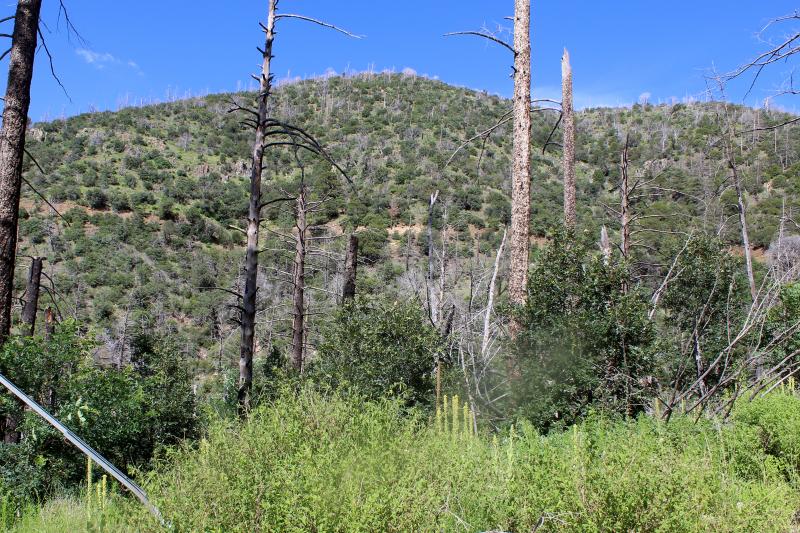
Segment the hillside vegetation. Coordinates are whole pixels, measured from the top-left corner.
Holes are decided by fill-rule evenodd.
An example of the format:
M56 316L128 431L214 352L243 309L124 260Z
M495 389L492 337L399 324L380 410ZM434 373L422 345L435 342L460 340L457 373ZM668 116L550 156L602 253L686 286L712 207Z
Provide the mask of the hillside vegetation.
M513 427L499 435L474 434L458 404L428 420L418 413L405 413L395 401L365 402L358 398L328 397L306 390L297 395L286 394L254 413L243 426L218 420L197 445L174 451L148 479L146 487L173 528L179 531L390 531L550 531L777 532L794 531L800 496L796 487L799 463L800 400L790 392L776 392L751 404L744 402L734 411L732 426L678 416L668 424L648 418L623 423L596 416L566 431L544 437L528 425ZM99 490L70 499L52 501L41 510L31 509L12 531L162 531L161 527L136 503Z
M201 369L219 369L235 355L236 328L230 321L229 295L206 287L239 288L243 237L238 230L245 215L251 131L240 123L243 115L231 112L231 100L248 101L248 94L210 96L114 112L92 113L35 125L28 148L45 173L29 162L25 176L63 215L68 225L28 188L24 194L20 234L22 254L46 256L45 270L61 317L71 316L94 327L104 342L101 357L112 360L127 359L130 328L138 324L180 336L188 354L200 357ZM498 122L510 108L509 100L415 76L382 74L318 79L282 86L272 102L272 113L314 133L352 176L354 185L338 184L334 195L314 217L318 231L332 237L352 229L359 230L367 275L359 281L365 291L419 297L419 287L403 275L425 269L427 205L432 192L441 190L440 205L434 212L434 240L446 226L450 256L461 266L471 257L489 258L496 250L509 215L510 122L463 148L446 164L461 143ZM636 202L637 212L649 216L637 255L646 284L659 274L667 250L693 229L720 234L730 246L740 246L735 201L721 147L720 103L694 103L611 109L588 109L578 113L578 226L594 233L606 223L614 241L617 222L606 206L617 206L620 153L628 135L631 174L654 178L661 189ZM790 127L774 132L755 132L741 137L740 162L745 181L751 242L759 255L776 236L782 210L795 213L800 205L799 129ZM560 148L552 145L541 151L558 117L555 111L534 112L531 228L538 243L561 220ZM272 232L267 234L262 257L264 314L285 299L288 289L284 273L291 270L290 249L279 236L291 230L294 216L284 203L266 210ZM266 196L276 197L299 173L289 150L273 149L266 155ZM333 239L320 243L325 253L308 275L323 289L337 289L345 241ZM782 113L736 107L736 124L745 129L781 121ZM262 348L278 342L287 325L276 316L269 327L259 327L258 338ZM334 301L321 292L310 295L309 312L324 312ZM331 179L331 169L316 161L307 170L317 180ZM24 290L25 268L18 268L19 291Z

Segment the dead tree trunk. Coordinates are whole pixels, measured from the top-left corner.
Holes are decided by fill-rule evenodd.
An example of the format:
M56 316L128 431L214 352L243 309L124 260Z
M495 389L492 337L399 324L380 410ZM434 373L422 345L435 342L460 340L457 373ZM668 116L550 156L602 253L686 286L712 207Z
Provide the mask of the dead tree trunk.
M754 278L752 256L746 218L746 211L740 177L735 163L732 156L729 159L729 166L732 172L734 184L737 196L738 211L744 251L748 281L752 300L755 301L757 294L757 290Z
M358 238L355 234L351 234L349 238L345 264L345 277L342 298L343 304L355 297L356 289L357 266L358 254Z
M40 283L42 270L43 258L39 257L33 257L27 282L25 304L22 311L22 322L28 325L30 335L34 335L40 288Z
M514 80L513 113L512 174L512 203L510 241L510 260L509 293L510 302L516 306L523 306L527 300L527 284L529 257L530 191L530 140L531 118L530 112L531 102L530 93L531 69L530 18L530 0L515 0L514 29ZM513 339L521 327L512 316L510 327L510 333Z
M305 296L304 292L305 282L306 234L307 230L306 213L306 192L305 185L301 185L297 200L295 253L293 279L293 311L292 334L292 346L291 363L293 368L298 372L302 372L303 368L304 343Z
M484 323L481 348L481 356L485 358L489 343L491 318L494 302L494 296L497 277L506 240L506 230L504 229L502 239L495 259L493 271L488 290L487 306L484 317Z
M255 137L251 155L250 195L248 208L246 257L245 258L245 286L242 300L238 400L240 414L246 413L250 406L250 393L252 386L252 369L253 365L257 293L259 228L261 221L261 190L264 146L266 137L267 105L271 87L272 78L270 68L274 38L275 17L278 0L269 0L269 10L267 24L264 28L265 34L265 45L262 51L262 65Z
M435 302L435 297L433 287L434 254L433 247L433 216L435 203L438 197L439 192L438 189L435 193L431 194L428 211L427 231L428 245L428 271L426 283L428 311L431 323L435 325L438 320L437 312L438 308Z
M37 35L41 0L19 0L15 15L7 85L5 97L0 138L0 344L4 343L10 333L13 283L16 253L19 204L26 129L30 99L30 89L37 42Z
M601 252L603 259L605 265L609 265L611 260L612 254L612 247L611 243L606 226L604 224L601 228L600 241L600 246Z
M45 339L48 343L52 338L55 329L55 318L52 307L48 306L45 311ZM55 411L57 400L56 391L59 379L59 373L57 372L53 374L53 381L47 392L47 402L51 412Z
M563 162L564 184L564 223L566 228L570 230L574 229L576 224L576 194L575 171L575 122L573 106L573 84L569 53L565 48L562 58L562 112L563 134Z
M48 306L45 312L45 339L49 341L52 337L55 330L55 319L52 307Z
M631 231L630 225L631 223L630 209L628 164L628 138L626 137L625 145L622 154L620 168L621 175L620 192L620 207L621 243L621 251L624 259L629 259Z

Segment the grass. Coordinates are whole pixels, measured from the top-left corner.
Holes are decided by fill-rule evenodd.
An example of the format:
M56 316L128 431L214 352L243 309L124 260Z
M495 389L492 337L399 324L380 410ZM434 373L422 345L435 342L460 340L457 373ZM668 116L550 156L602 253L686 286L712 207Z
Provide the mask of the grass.
M524 425L499 435L474 434L465 422L471 416L454 402L434 420L405 412L393 401L373 403L305 391L297 395L286 394L256 413L244 424L221 420L213 423L206 437L194 446L173 450L146 480L146 489L176 531L471 531L532 531L602 531L791 531L800 500L796 479L800 457L800 398L782 391L736 407L731 425L677 418L667 424L645 417L632 421L613 421L597 416L563 433L542 436ZM160 531L160 527L134 501L111 495L105 506L87 506L87 498L57 499L25 513L13 531Z

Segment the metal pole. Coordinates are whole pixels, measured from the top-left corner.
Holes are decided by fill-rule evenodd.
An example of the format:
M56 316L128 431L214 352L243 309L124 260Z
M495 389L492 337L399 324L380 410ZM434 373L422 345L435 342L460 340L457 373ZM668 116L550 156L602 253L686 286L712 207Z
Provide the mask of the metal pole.
M61 433L74 445L135 495L159 521L164 526L164 521L160 512L148 499L145 491L68 428L56 419L35 401L29 397L0 373L0 383L35 412Z

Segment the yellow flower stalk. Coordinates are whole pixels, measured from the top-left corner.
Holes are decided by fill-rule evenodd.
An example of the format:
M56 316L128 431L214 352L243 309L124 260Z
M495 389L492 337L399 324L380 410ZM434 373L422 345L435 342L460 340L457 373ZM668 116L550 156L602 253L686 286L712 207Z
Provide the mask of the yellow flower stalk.
M458 434L459 430L459 417L460 419L459 410L459 399L458 395L454 395L451 402L452 410L452 430L454 436Z

